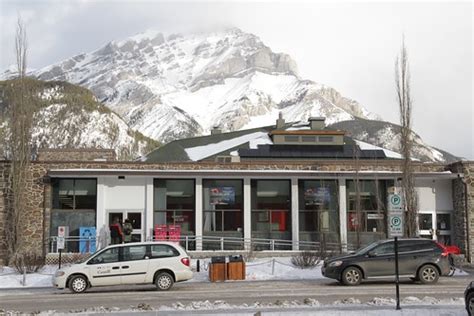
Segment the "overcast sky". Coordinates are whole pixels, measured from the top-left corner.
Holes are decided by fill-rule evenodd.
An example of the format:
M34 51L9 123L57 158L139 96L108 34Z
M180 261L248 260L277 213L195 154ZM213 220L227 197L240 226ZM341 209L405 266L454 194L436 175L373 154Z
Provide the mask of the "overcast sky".
M150 29L162 30L166 34L177 32L189 32L226 26L235 26L259 36L273 51L289 53L297 63L301 77L331 86L347 97L354 99L371 111L380 114L385 120L398 123L398 108L395 100L394 77L394 62L404 33L409 52L414 100L414 129L426 142L460 156L474 160L473 60L473 6L471 2L368 2L273 2L227 1L213 2L193 1L189 2L137 1L132 0L110 1L103 0L21 1L0 0L1 35L0 50L0 68L4 69L14 63L13 43L16 18L19 13L26 23L29 40L29 68L39 68L83 52L88 52L96 49L113 39L119 39Z

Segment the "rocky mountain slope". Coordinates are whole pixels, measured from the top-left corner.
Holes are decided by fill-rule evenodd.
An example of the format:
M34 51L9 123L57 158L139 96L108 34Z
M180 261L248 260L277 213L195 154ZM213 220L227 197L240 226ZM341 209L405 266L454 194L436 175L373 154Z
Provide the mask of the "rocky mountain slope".
M71 82L90 89L99 101L121 116L130 127L153 139L165 142L180 138L208 134L214 125L225 131L238 130L273 124L281 111L287 121L303 121L312 116L325 116L327 124L360 119L367 120L368 125L382 118L370 113L355 101L343 96L334 89L299 77L296 64L288 55L274 52L256 36L232 28L210 33L164 36L158 32L150 31L119 41L113 41L95 51L78 55L53 65L35 71L31 74L42 80L61 80ZM423 148L414 154L420 159L430 161L445 161L449 157L418 140ZM386 138L386 146L395 151L393 138ZM354 125L348 124L348 129Z
M118 113L134 128L150 137L164 141L207 133L215 124L225 130L235 130L274 122L278 111L282 111L285 117L292 120L302 120L312 115L325 115L330 123L357 117L375 118L353 100L346 99L333 89L298 77L295 62L286 54L274 53L255 36L236 29L228 29L220 32L188 35L189 36L173 35L165 39L161 33L148 32L120 41L114 41L91 53L79 55L54 65L39 70L34 73L38 78L45 80L63 80L79 84L92 90L99 100Z
M65 82L55 81L45 82L28 78L27 85L35 98L28 102L33 112L32 147L37 148L47 147L52 148L86 148L91 147L115 149L119 159L131 159L146 153L159 144L155 141L133 130L116 114L98 102L92 93L86 89ZM9 100L8 96L12 87L13 80L0 81L0 132L3 141L8 140L9 124L7 115ZM8 156L8 148L5 142L0 142L0 153L2 157Z
M336 129L345 130L349 132L353 138L366 142L370 144L388 149L396 152L400 152L399 147L401 126L388 122L360 119L362 118L356 118L355 120L343 121L332 124L330 127ZM449 162L453 162L459 160L459 158L451 154L437 148L425 144L419 135L412 133L414 144L412 156L422 161Z

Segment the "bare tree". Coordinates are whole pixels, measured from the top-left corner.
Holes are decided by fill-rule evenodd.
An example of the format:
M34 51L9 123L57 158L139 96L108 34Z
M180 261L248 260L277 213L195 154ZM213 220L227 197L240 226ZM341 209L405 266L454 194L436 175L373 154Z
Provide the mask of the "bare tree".
M30 150L32 111L32 96L29 90L26 75L28 46L25 26L21 19L22 18L18 18L15 40L15 54L18 74L18 78L12 80L7 99L10 133L8 148L10 155L11 165L8 178L9 182L7 197L6 217L8 225L6 226L7 262L15 258L22 250L23 244L21 236L22 228L22 223L26 210L27 203L24 194L27 188L29 163L31 158Z
M417 217L418 209L417 196L415 191L413 169L413 165L411 157L411 151L413 146L413 142L411 130L412 124L412 105L410 76L408 55L404 39L403 39L400 53L397 57L395 63L395 78L397 97L399 106L401 130L400 145L401 152L403 156L402 169L402 195L403 193L406 214L405 219L406 236L415 236L417 233Z

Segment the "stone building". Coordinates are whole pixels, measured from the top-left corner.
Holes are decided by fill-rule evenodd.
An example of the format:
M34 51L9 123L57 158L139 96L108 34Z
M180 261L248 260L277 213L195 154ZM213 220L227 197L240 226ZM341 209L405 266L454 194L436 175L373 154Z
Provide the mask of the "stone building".
M122 220L129 218L133 224L132 238L136 241L150 240L159 237L161 227L178 228L181 241L189 251L214 250L241 250L251 247L263 250L298 250L324 246L341 251L347 251L388 236L389 226L388 217L395 206L392 198L398 194L401 175L401 160L399 155L352 139L342 131L326 130L323 118L314 118L306 125L287 124L280 118L275 126L222 134L217 128L211 135L174 141L152 152L138 161L130 162L116 161L112 151L100 150L43 150L31 164L28 181L28 190L23 193L29 207L23 218L22 238L26 246L44 254L57 252L56 238L59 226L67 226L69 235L65 252L82 252L80 234L83 228L94 228L98 237L116 217ZM447 244L459 246L470 261L473 259L474 225L473 203L474 187L473 175L474 162L460 161L453 164L445 164L414 162L415 180L419 201L419 235ZM5 257L5 230L9 223L5 221L5 192L9 162L3 160L0 164L0 259Z

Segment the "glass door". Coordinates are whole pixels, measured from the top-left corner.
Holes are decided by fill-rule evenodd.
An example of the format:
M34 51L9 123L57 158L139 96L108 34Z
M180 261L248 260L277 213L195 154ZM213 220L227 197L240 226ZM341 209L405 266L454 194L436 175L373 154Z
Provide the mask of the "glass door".
M441 243L445 245L451 245L451 214L449 213L439 213L437 214L436 215L436 234L437 240Z
M108 222L109 228L115 221L119 221L123 228L124 220L128 219L132 225L132 229L133 227L131 238L131 242L137 242L144 241L144 230L143 211L132 211L122 210L118 211L108 211Z
M419 233L420 237L431 239L435 239L434 232L434 219L433 221L434 214L432 213L419 213L418 217L419 225Z

